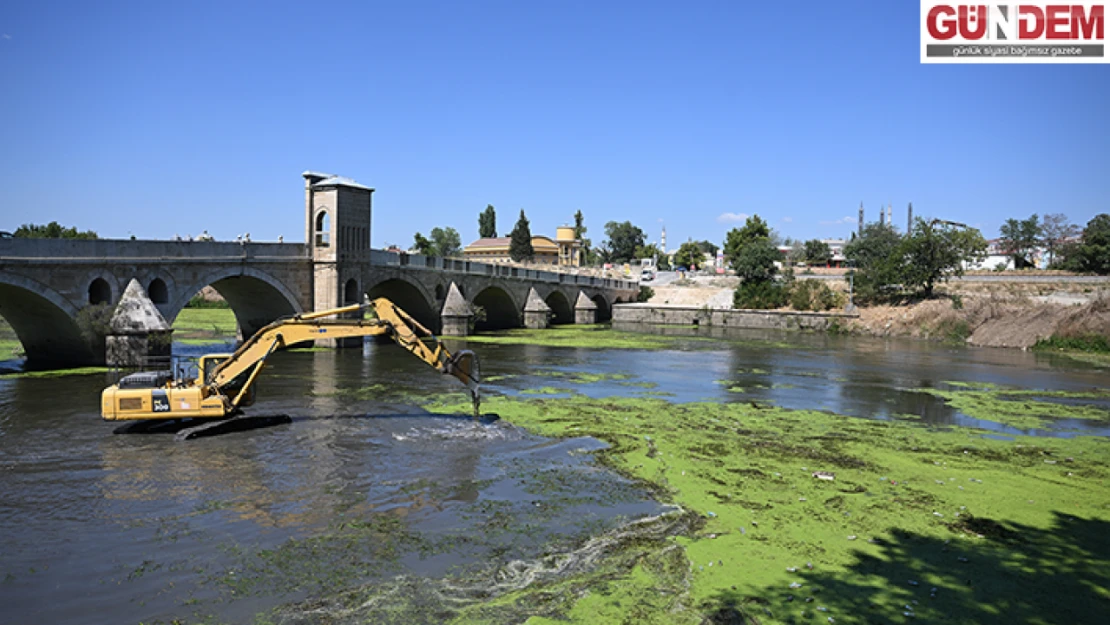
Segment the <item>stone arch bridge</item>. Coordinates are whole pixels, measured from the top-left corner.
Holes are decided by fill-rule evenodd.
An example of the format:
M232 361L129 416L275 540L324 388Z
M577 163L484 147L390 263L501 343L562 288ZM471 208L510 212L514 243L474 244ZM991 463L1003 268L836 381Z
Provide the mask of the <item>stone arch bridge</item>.
M130 280L136 278L170 324L195 294L206 286L212 286L229 302L244 337L279 317L362 301L362 297L388 297L434 332L441 331L444 304L453 283L468 304L482 308L485 317L476 322L476 330L522 327L533 288L542 300L551 323L573 323L577 321L607 320L613 304L634 301L640 288L633 282L536 269L394 253L368 249L329 261L314 260L308 245L297 243L252 243L191 241L0 239L0 315L13 327L24 348L29 364L46 367L98 363L104 351L87 341L90 306L116 304Z

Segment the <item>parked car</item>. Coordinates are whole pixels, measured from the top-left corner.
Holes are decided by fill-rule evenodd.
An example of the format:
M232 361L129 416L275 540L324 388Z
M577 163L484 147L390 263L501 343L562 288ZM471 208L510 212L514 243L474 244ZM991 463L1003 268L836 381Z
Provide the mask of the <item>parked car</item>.
M641 271L640 282L652 281L655 277L655 273L653 269L649 268L645 268Z

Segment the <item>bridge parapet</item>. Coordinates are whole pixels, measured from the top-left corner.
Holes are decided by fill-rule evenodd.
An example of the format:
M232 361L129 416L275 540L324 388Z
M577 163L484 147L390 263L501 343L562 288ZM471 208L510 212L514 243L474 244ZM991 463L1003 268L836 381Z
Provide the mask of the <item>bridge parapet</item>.
M135 260L180 258L194 261L207 258L230 259L253 258L295 259L308 257L307 247L301 243L247 243L216 241L174 241L95 239L90 240L12 238L0 240L0 262L27 260L38 262L60 259L68 263L86 259L104 260L113 258Z
M370 259L372 265L398 267L418 270L422 269L487 277L514 278L529 281L574 286L585 286L615 289L638 289L639 282L576 274L490 263L484 263L462 259L433 257L416 254L401 254L379 250L372 250Z

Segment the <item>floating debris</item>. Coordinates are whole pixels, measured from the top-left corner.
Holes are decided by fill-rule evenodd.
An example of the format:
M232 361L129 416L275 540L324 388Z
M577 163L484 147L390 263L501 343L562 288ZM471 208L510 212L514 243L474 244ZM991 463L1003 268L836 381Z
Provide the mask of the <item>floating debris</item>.
M807 569L812 570L814 568L812 563L811 562L807 562L806 565Z
M831 481L835 480L835 476L833 473L825 471L817 471L812 473L812 477L817 479Z
M814 601L814 599L812 596L805 598L805 602L809 603Z
M969 562L969 559L965 557L960 556L959 558L958 556L958 561L962 563L966 563Z
M707 514L708 517L713 518L717 516L717 514L716 513L712 511L708 511Z
M788 602L790 602L794 601L794 597L793 595L788 595L786 598L787 603Z
M919 584L919 582L915 580L908 580L908 584L912 586L918 586Z
M819 611L823 612L827 612L829 610L824 606L818 606L816 609Z
M938 512L934 511L933 514L935 516L943 518L943 514L942 514Z
M797 571L797 568L795 567L787 567L786 569L787 571L792 573Z
M906 611L902 614L905 616L910 618L914 618L915 616L914 612Z
M799 500L800 502L804 502L808 500L804 497L800 497Z
M854 535L849 535L847 538L847 540L852 541L856 540L858 536Z
M795 582L791 582L793 583L790 583L789 587L793 589L801 588L803 586L801 583Z

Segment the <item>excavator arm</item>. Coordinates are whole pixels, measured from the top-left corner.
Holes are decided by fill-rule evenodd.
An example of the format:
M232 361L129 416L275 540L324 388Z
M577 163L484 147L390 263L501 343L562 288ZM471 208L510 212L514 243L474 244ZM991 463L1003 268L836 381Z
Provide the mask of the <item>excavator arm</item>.
M433 333L387 299L379 298L363 305L355 305L300 315L273 322L255 334L209 374L209 378L198 382L217 391L232 386L232 382L244 375L249 376L229 405L229 410L236 409L257 377L269 355L279 348L298 343L319 339L336 339L386 335L399 345L442 373L454 376L470 390L475 416L480 410L478 357L472 352L464 349L453 355ZM370 309L373 319L345 319L338 316Z

